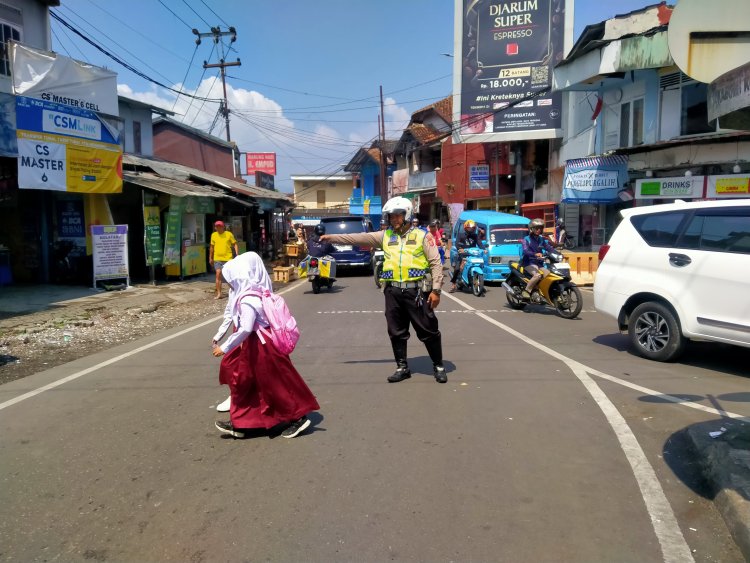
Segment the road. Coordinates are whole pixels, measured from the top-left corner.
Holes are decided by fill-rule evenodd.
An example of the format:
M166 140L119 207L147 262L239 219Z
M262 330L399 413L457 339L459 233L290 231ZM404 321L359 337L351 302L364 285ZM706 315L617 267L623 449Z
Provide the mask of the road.
M394 367L383 316L383 298L367 276L345 276L332 292L313 295L307 282L293 283L284 294L303 332L293 360L322 404L312 429L293 441L265 433L242 441L222 436L214 429L215 405L227 396L217 380L218 361L211 356L209 342L219 319L161 333L0 387L0 559L11 561L591 561L743 561L701 478L682 431L720 417L723 411L750 417L746 379L747 351L709 345L692 346L680 364L659 364L634 357L610 320L594 312L592 292L584 291L585 306L579 320L565 320L537 308L511 312L500 287L490 287L485 297L444 293L439 314L449 383L435 383L424 347L413 336L409 350L413 378L394 385L384 380Z

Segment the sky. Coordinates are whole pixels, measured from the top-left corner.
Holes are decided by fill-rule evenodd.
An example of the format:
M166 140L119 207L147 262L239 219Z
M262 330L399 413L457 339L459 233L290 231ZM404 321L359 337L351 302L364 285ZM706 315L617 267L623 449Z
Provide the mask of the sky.
M173 118L226 140L224 117L218 117L218 102L195 100L168 89L215 100L224 97L218 68L203 69L203 63L240 62L240 66L226 67L231 140L236 142L241 152L276 152L277 158L276 189L292 192L291 175L331 175L342 170L359 148L377 139L381 86L383 91L386 138L398 138L414 112L452 94L453 41L454 0L61 0L60 6L50 9L70 26L160 86L114 61L58 20L51 18L53 51L118 72L118 94L176 112ZM574 43L585 26L655 3L647 0L574 0ZM193 29L206 34L215 26L226 32L231 25L236 31L236 41L230 42L228 35L218 46L209 36L196 45Z

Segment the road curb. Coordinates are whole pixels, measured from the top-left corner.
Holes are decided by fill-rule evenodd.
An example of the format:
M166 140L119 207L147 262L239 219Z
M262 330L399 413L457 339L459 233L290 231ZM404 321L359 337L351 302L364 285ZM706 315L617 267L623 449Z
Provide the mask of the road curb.
M714 502L725 522L733 538L746 560L750 560L750 424L732 420L718 420L707 424L697 425L686 430L700 461L703 474L710 484L715 495ZM713 439L708 432L723 432Z

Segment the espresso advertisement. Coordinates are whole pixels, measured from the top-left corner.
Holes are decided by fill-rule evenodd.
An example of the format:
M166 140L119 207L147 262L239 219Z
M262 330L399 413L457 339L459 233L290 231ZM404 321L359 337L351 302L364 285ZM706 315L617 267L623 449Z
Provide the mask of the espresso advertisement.
M494 141L556 137L561 133L561 94L551 92L553 67L563 59L566 48L565 41L566 29L572 29L572 0L532 0L510 1L488 0L456 0L457 26L457 48L460 54L460 69L454 78L455 89L460 96L459 135L463 142Z

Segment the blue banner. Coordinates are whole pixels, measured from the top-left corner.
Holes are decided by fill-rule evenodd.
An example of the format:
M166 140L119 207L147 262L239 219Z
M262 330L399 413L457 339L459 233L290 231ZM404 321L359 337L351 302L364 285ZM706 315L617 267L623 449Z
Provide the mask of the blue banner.
M614 156L596 157L568 160L566 164L563 184L562 203L610 203L620 201L618 195L628 181L628 157L623 155L612 155Z

